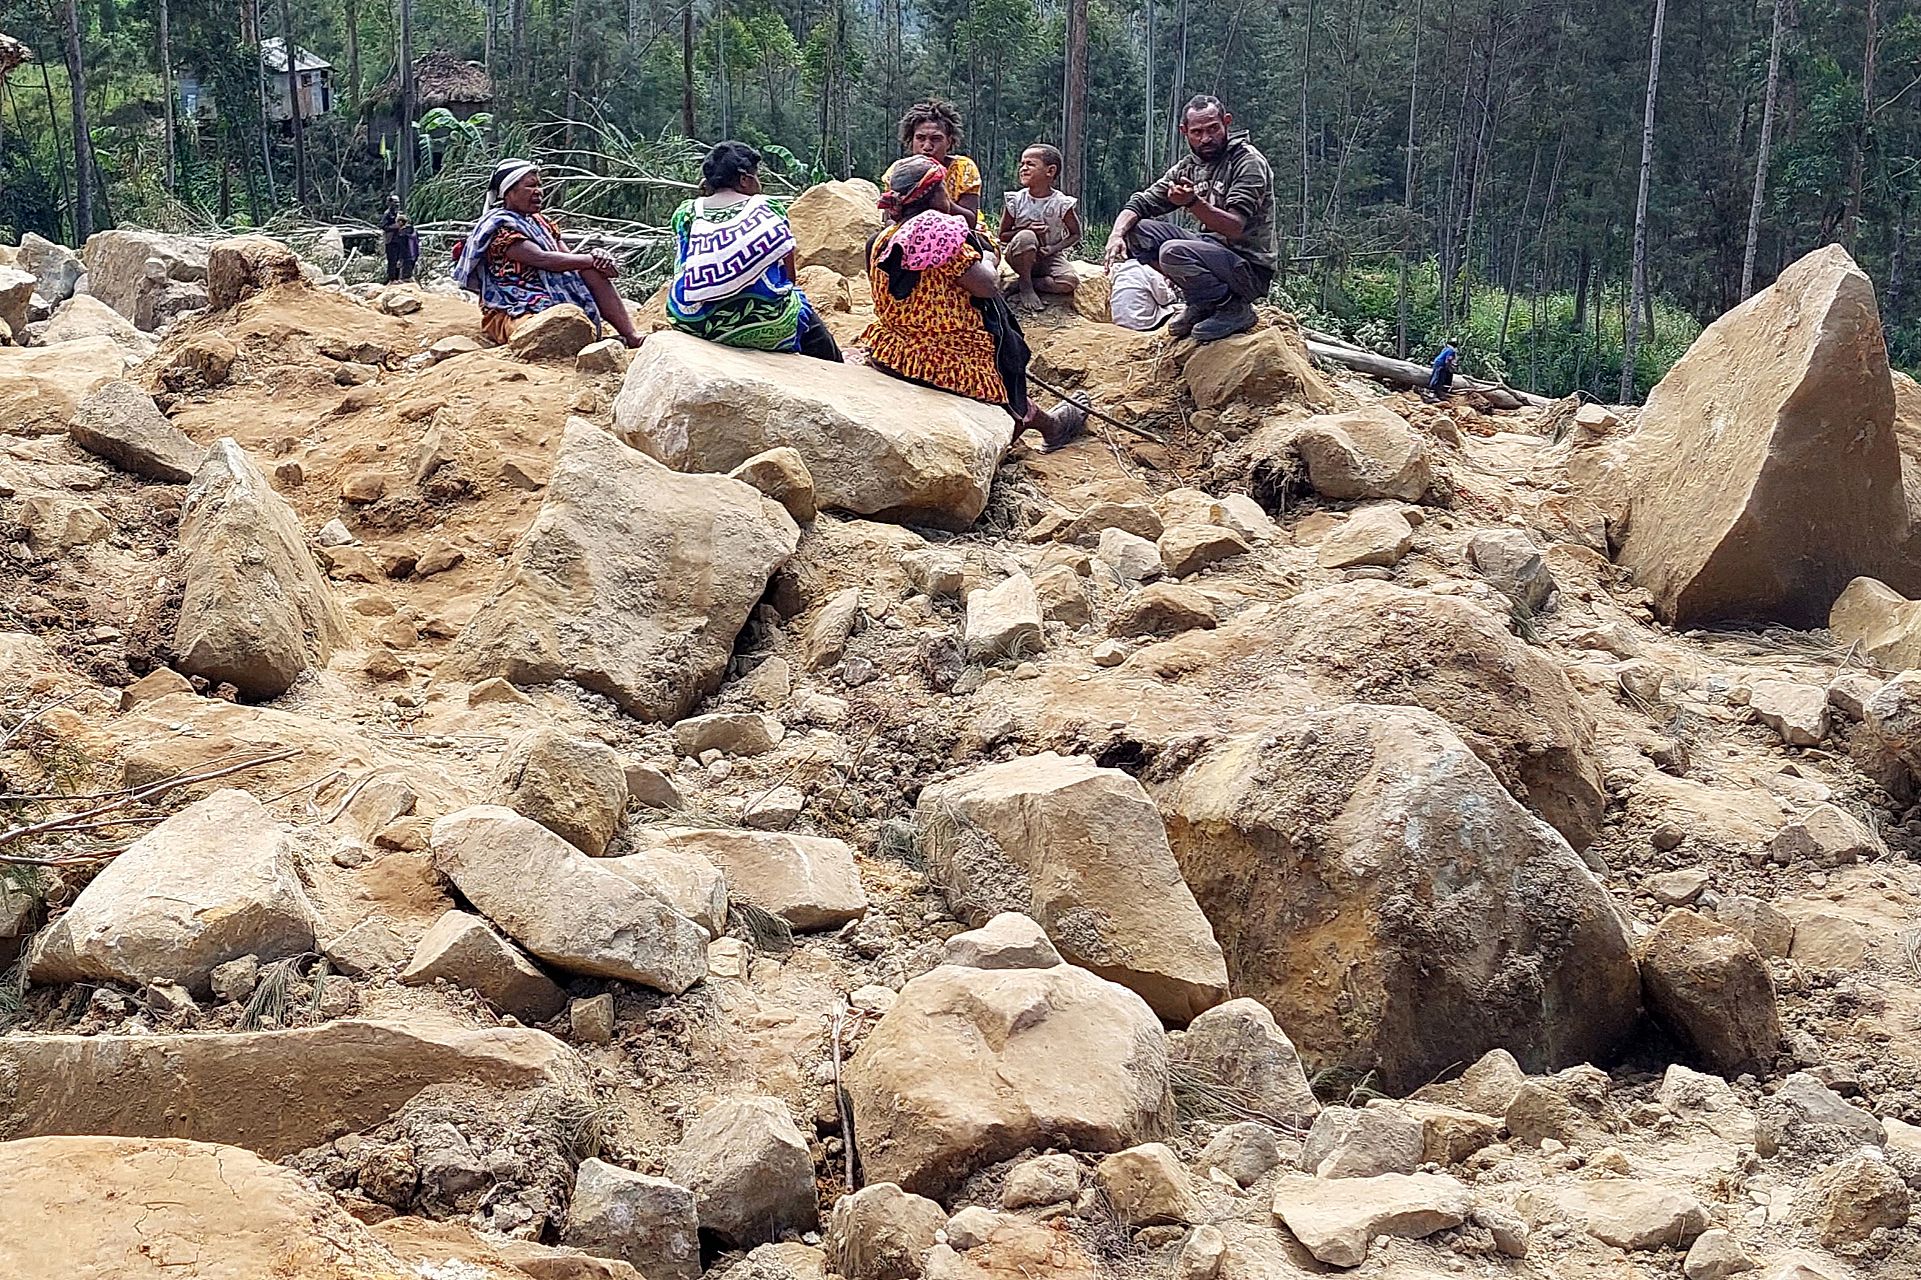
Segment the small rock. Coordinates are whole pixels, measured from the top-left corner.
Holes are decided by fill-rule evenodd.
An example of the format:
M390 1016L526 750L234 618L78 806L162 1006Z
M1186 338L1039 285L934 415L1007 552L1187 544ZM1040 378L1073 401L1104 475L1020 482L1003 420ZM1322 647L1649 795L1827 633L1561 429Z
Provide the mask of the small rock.
M467 696L468 706L500 705L523 706L534 706L534 699L503 678L491 677L472 686Z
M600 1257L619 1259L632 1265L649 1280L697 1280L702 1272L694 1193L668 1179L639 1174L590 1157L579 1166L561 1242Z
M1092 661L1099 667L1114 667L1124 662L1132 652L1131 648L1122 641L1110 639L1101 642L1095 646L1091 652Z
M616 337L592 342L580 349L575 358L576 372L593 375L623 373L631 359L631 353L626 347L623 341Z
M1382 504L1360 509L1322 538L1316 560L1322 568L1338 569L1365 566L1392 567L1412 549L1413 529L1398 505Z
M968 593L966 618L963 633L963 652L969 661L1017 660L1044 648L1041 607L1033 581L1026 574L1013 574L991 589L978 589Z
M1710 1067L1728 1076L1767 1070L1777 1052L1781 1031L1774 987L1764 960L1741 934L1691 911L1672 911L1645 941L1639 958L1648 1010Z
M1125 584L1137 584L1157 578L1165 571L1159 548L1155 542L1123 530L1110 528L1100 532L1096 556Z
M1227 1250L1227 1241L1220 1228L1211 1224L1205 1224L1195 1228L1189 1235L1178 1256L1176 1263L1176 1280L1214 1280L1219 1275Z
M1650 875L1645 882L1646 889L1655 900L1665 906L1686 906L1694 902L1707 887L1711 879L1709 871L1702 867L1691 867Z
M1786 825L1771 839L1768 846L1771 857L1778 865L1788 865L1798 861L1824 867L1848 865L1881 857L1886 851L1871 831L1843 810L1831 804L1820 804L1797 820Z
M1283 1157L1273 1131L1265 1125L1252 1122L1238 1122L1222 1127L1203 1149L1195 1165L1202 1173L1217 1169L1242 1187L1251 1186L1281 1164Z
M697 757L710 750L718 750L730 755L755 756L771 751L785 737L785 728L777 718L761 713L722 712L690 717L675 724L675 743L679 755Z
M1120 1224L1130 1228L1192 1222L1200 1210L1187 1185L1186 1174L1174 1152L1162 1143L1148 1143L1105 1157L1095 1167L1095 1178Z
M1218 624L1218 617L1208 598L1192 588L1168 583L1151 583L1129 596L1115 613L1109 628L1116 638L1146 635L1169 636L1196 629L1213 630Z
M578 1044L611 1044L615 1031L614 998L611 993L604 993L593 997L572 999L567 1005L571 1039Z
M1724 1228L1716 1227L1703 1232L1690 1246L1683 1263L1683 1273L1687 1280L1725 1280L1730 1276L1755 1269L1757 1264L1731 1232Z
M507 344L514 357L530 361L574 360L586 346L596 340L595 325L581 309L570 303L549 308L518 324ZM415 310L420 304L415 300Z
M1081 1185L1080 1166L1073 1156L1064 1153L1034 1157L1016 1165L1010 1170L1002 1188L1000 1203L1004 1210L1041 1207L1073 1201L1079 1194Z
M1876 1230L1906 1227L1912 1202L1907 1184L1878 1151L1854 1154L1822 1172L1801 1198L1802 1214L1823 1245L1843 1254L1860 1252Z
M1239 535L1224 527L1210 524L1178 524L1166 528L1158 541L1157 548L1165 573L1172 578L1185 578L1227 558L1246 553L1248 545Z
M799 452L791 447L781 446L751 457L728 473L731 478L748 484L784 507L798 524L806 524L815 520L817 512L814 480Z
M1785 681L1757 680L1750 687L1749 708L1761 722L1773 730L1786 745L1801 747L1817 746L1826 738L1829 727L1827 695L1823 687Z
M1297 1175L1282 1178L1275 1187L1273 1211L1316 1259L1335 1266L1355 1267L1365 1260L1370 1240L1382 1235L1416 1239L1464 1224L1470 1210L1470 1197L1464 1185L1445 1174L1387 1174L1369 1178L1320 1179Z
M491 930L481 918L456 910L448 910L424 934L400 980L405 985L429 985L442 979L479 994L498 1010L530 1025L556 1016L568 1003L565 993L516 948ZM611 1035L611 997L600 997L608 1001L608 1031ZM577 1022L573 1033L579 1040L581 1031Z
M376 471L362 469L348 472L342 478L340 491L342 500L359 505L369 504L379 500L386 493L386 478Z
M1038 923L1019 912L1004 912L994 916L981 928L957 934L947 940L944 951L944 963L980 969L1052 968L1063 960Z
M488 802L503 805L537 822L593 858L603 854L619 827L627 804L626 768L612 748L591 739L575 737L550 728L539 728L511 741L490 782Z
M1320 1178L1371 1177L1383 1173L1416 1173L1424 1157L1424 1130L1420 1122L1386 1108L1333 1106L1322 1110L1316 1117L1301 1155L1302 1168Z
M212 970L210 986L215 997L222 1002L242 1002L250 998L258 984L260 964L256 956L249 955L218 965Z
M627 765L625 771L628 792L631 799L646 807L658 809L677 810L684 807L685 802L677 785L671 777L655 766L637 763Z
M741 822L750 829L768 831L783 831L792 827L799 818L805 803L804 794L796 787L784 784L776 786L753 798L742 813Z
M833 1206L823 1241L828 1266L843 1280L920 1280L926 1260L949 1216L937 1202L903 1191L893 1183L878 1183L843 1196Z

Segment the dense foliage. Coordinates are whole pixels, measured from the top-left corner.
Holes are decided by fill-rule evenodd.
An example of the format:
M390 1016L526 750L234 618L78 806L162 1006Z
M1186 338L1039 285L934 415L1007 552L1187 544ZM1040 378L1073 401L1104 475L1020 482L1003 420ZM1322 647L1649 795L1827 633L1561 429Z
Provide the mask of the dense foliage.
M1654 5L1598 0L751 0L631 0L310 0L290 9L294 41L334 62L337 109L306 126L307 215L338 221L373 217L394 180L394 153L373 125L392 103L400 9L409 8L414 52L438 48L490 65L497 90L482 139L442 141L467 178L511 129L516 144L631 181L597 188L598 214L656 225L675 190L640 181L692 177L680 136L690 100L694 136L780 144L815 173L875 175L896 152L893 124L904 107L928 91L951 96L969 122L965 145L996 185L1009 185L1022 146L1061 134L1068 8L1087 5L1086 173L1068 178L1097 225L1175 152L1174 105L1196 91L1219 93L1271 160L1291 266L1280 288L1314 319L1385 349L1423 349L1451 330L1469 341L1469 366L1547 390L1617 390ZM97 222L260 222L297 202L290 132L262 123L249 26L279 35L283 12L270 0L77 0L91 134L99 166ZM1882 0L1789 0L1756 260L1757 287L1802 253L1828 240L1847 244L1877 280L1897 362L1921 362L1921 310L1909 262L1921 152L1921 12ZM1647 236L1649 290L1636 383L1644 390L1702 323L1739 301L1769 69L1776 0L1671 0L1657 104ZM11 0L0 23L41 55L9 76L0 110L0 233L71 234L72 169L63 39L66 0ZM179 121L177 173L167 174L157 37L159 6L170 4L171 62L212 90L218 121ZM440 174L413 192L414 211L426 220L456 217L473 199Z

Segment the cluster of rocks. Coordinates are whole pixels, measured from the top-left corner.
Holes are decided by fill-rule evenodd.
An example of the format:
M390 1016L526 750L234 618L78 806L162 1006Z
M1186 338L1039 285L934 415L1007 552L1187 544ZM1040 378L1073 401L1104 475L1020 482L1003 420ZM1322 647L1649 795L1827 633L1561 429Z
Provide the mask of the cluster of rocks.
M1908 1217L1921 1170L1918 1075L1863 1051L1916 996L1880 929L1921 902L1905 827L1865 822L1866 802L1906 815L1921 779L1921 689L1908 570L1904 390L1872 357L1872 289L1838 250L1819 253L1710 329L1638 418L1571 409L1562 439L1491 430L1329 385L1284 322L1204 350L1047 316L1031 327L1056 376L1150 404L1135 354L1173 352L1180 399L1213 455L1176 488L1085 451L1008 466L1005 416L878 375L655 334L630 362L562 308L500 352L426 326L433 299L320 290L291 249L254 236L193 249L113 232L86 249L84 289L144 332L182 318L149 363L77 384L36 460L87 487L12 494L37 564L101 583L137 565L150 672L109 694L32 636L3 638L22 689L58 702L8 756L9 777L66 786L52 742L102 764L103 795L262 755L256 769L182 790L105 864L0 901L0 943L20 951L29 1012L0 1042L0 1219L45 1222L30 1254L0 1238L0 1273L39 1276L219 1256L231 1274L896 1280L1174 1273L1184 1280L1324 1274L1588 1274L1600 1267L1837 1280L1921 1261ZM872 191L827 183L794 206L805 276L835 326L862 320L857 242ZM1656 622L1825 621L1846 656L1731 664ZM272 289L317 313L419 334L411 355L347 331L260 342L240 304ZM244 420L205 428L271 378L328 402L281 445ZM167 532L143 563L105 515L73 497L110 485L166 502ZM1727 432L1735 482L1703 485L1701 422ZM0 385L49 378L31 346L0 350ZM1843 402L1862 452L1821 455ZM491 395L538 424L471 417Z

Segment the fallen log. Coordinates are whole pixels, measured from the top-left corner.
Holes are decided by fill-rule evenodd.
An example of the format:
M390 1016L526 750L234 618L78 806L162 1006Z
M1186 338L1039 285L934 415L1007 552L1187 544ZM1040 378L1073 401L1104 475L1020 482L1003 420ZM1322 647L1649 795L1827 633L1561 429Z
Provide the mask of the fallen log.
M1352 346L1331 335L1303 330L1303 337L1310 356L1332 362L1400 389L1424 389L1431 371L1428 366L1393 358ZM1483 397L1490 407L1498 409L1547 408L1553 400L1506 386L1457 375L1452 390L1473 392Z

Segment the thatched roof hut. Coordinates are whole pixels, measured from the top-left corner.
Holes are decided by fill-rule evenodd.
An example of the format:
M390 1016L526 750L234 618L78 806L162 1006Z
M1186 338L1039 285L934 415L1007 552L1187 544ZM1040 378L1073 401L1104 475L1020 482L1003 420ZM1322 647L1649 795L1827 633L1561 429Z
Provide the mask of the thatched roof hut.
M416 103L421 110L447 106L458 114L469 114L490 104L495 96L491 79L482 64L464 60L444 49L434 49L416 58L413 63ZM398 103L399 76L398 68L369 97L388 107Z

